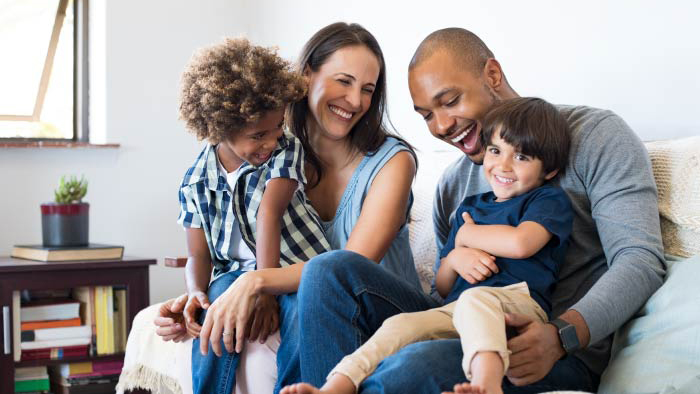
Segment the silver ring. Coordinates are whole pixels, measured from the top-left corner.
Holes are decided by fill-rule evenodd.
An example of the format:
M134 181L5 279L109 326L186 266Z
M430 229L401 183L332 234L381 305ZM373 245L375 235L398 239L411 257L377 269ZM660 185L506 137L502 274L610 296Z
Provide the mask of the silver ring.
M224 336L233 335L233 333L231 332L223 332L222 335Z

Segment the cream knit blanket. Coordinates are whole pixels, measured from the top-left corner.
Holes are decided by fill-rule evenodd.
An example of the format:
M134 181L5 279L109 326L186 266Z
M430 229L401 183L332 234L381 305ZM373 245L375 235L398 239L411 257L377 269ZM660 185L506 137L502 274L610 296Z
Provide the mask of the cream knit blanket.
M649 142L645 144L648 150L658 191L662 235L665 253L684 257L688 257L700 254L700 136L664 141Z

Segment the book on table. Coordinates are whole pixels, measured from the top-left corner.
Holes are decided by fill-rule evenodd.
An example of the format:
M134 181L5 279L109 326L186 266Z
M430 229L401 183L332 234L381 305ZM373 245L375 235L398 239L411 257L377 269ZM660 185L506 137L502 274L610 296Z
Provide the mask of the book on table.
M16 258L40 261L52 262L63 261L92 260L100 260L121 259L123 256L124 246L100 244L90 244L86 246L72 247L46 247L42 245L15 245L12 250L11 256Z

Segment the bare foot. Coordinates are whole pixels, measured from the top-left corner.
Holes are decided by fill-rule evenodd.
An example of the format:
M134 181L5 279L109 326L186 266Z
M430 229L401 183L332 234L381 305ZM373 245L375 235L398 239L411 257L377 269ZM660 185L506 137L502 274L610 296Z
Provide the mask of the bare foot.
M304 383L295 384L287 386L280 391L280 394L354 394L356 391L355 387L351 380L346 376L340 373L334 373L326 382L321 389L316 388L310 384Z
M295 384L289 385L283 388L280 392L280 394L318 394L323 393L319 389L314 387L309 384L305 383L299 383Z
M444 392L441 394L487 394L487 392L484 388L468 383L463 383L459 384L456 384L453 389L453 392Z

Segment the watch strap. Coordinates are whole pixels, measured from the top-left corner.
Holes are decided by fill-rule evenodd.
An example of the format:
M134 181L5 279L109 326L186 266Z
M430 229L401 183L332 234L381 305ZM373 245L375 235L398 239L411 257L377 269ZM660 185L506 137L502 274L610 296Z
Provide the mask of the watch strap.
M560 339L562 346L566 353L566 356L570 355L580 348L580 344L577 337L576 332L575 326L563 320L559 319L554 319L548 322L548 323L553 325L557 328L557 332Z

